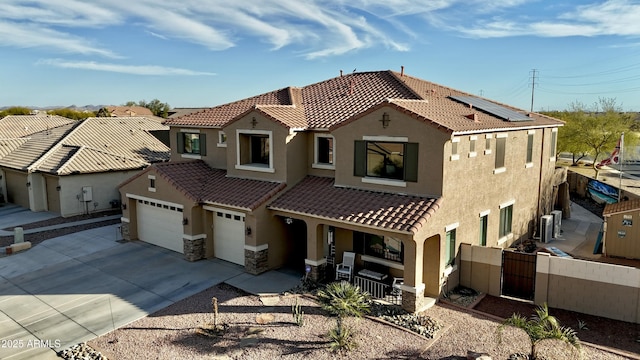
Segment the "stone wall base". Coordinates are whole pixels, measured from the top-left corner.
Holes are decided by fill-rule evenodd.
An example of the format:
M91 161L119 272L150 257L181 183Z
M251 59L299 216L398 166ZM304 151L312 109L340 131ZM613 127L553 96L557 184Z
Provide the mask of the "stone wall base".
M310 267L310 271L308 275L308 278L316 282L321 282L325 280L326 279L327 269L327 265L326 263L318 266L306 265L306 266Z
M420 310L424 308L428 303L429 299L424 297L424 289L416 293L402 290L402 308L407 311L411 312L415 312Z
M183 239L184 253L184 257L187 261L191 261L191 262L199 260L205 258L204 239L192 239L194 240L187 239Z
M268 270L268 249L261 250L256 252L246 249L244 250L245 258L245 271L251 274L257 275L264 272Z
M122 222L120 226L121 226L121 234L123 239L129 241L131 241L130 228L130 224L125 222Z

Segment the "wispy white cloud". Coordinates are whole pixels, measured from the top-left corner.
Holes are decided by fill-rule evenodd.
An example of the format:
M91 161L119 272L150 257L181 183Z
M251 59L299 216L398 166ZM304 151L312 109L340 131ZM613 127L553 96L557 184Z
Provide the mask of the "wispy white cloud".
M91 61L71 61L60 59L42 59L37 64L69 69L78 69L100 71L139 75L145 75L168 76L175 75L198 76L213 76L217 74L210 72L191 71L187 69L168 67L149 65L135 66L137 65L125 65L109 63L102 63Z
M188 42L215 51L221 51L257 40L270 46L272 50L281 50L285 47L308 58L335 56L377 46L399 51L408 51L411 45L406 39L422 41L434 29L449 31L464 36L484 38L526 35L547 37L615 35L624 36L640 36L640 4L630 0L597 0L587 5L565 4L558 6L535 0L264 0L257 2L225 0L94 0L89 3L79 0L2 0L0 7L0 46L25 47L39 47L80 54L113 57L118 56L112 51L122 39L101 39L112 43L99 43L87 37L83 29L102 29L105 33L117 28L116 33L139 30L168 41Z

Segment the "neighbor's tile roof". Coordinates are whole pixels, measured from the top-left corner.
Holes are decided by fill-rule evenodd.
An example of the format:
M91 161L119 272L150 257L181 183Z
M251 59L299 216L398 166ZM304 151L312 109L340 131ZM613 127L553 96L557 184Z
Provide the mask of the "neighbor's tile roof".
M107 106L106 108L110 113L112 117L132 117L149 116L153 116L153 112L149 109L145 107L141 106Z
M1 159L19 147L27 141L28 141L28 138L14 138L10 139L0 139L0 159Z
M169 111L169 118L175 118L190 114L192 113L206 110L209 107L203 107L201 108L174 108Z
M269 205L270 209L308 215L321 218L330 219L388 230L415 233L424 225L440 206L440 199L416 196L339 187L334 186L334 178L308 176Z
M97 149L90 148L82 146L69 146L65 145L57 148L53 153L46 157L42 163L38 165L37 170L44 172L53 173L59 175L68 175L80 172L85 173L93 173L109 171L121 171L143 169L149 164L142 161L116 155Z
M54 128L75 122L73 120L55 115L8 115L0 120L0 138L18 138L23 137L40 132L44 130Z
M14 169L25 170L33 164L60 141L66 134L80 123L71 123L69 124L46 130L30 135L25 142L11 152L0 160L0 165Z
M265 202L287 186L283 183L228 177L225 170L213 169L201 160L183 162L172 162L152 165L158 175L173 185L176 189L195 201L201 203L210 203L236 207L253 210ZM120 185L121 186L134 180L135 177Z
M633 200L623 201L612 204L607 204L603 211L603 216L609 216L614 214L632 211L640 209L640 199L635 199Z
M291 118L292 112L268 112L268 116L290 128L297 127L308 129L328 129L353 120L382 104L393 104L400 110L421 120L444 128L451 132L466 132L548 126L559 126L563 122L538 114L532 114L532 121L520 122L508 122L448 98L452 95L472 95L427 81L391 71L378 71L351 74L330 79L300 88L287 88L245 99L169 120L166 124L175 126L222 127L253 110L276 109L273 105L288 106L304 113L304 119L296 113L295 120ZM522 113L526 112L506 105L493 102ZM470 118L474 113L478 114L477 122Z
M65 145L83 146L104 151L115 155L149 163L168 161L170 154L170 149L148 131L155 130L168 130L168 127L145 117L111 118L96 118L85 119L80 125L61 142Z

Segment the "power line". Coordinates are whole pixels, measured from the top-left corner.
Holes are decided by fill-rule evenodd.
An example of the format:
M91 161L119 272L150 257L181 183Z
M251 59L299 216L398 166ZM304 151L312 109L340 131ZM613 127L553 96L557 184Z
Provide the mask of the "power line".
M536 79L537 69L532 69L531 74L532 74L531 79L532 80L531 85L531 107L530 111L533 112L534 104L534 96L536 83Z

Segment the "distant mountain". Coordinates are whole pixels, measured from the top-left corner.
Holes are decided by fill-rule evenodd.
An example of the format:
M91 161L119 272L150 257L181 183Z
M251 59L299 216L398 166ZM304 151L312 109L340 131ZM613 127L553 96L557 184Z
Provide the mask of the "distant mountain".
M85 105L83 106L72 105L68 106L48 106L44 107L34 106L23 106L30 109L35 110L44 110L44 111L48 110L66 108L81 112L84 111L90 111L94 112L99 110L99 109L109 105ZM13 106L6 106L0 107L0 111L11 107L18 106L19 105L11 105Z

